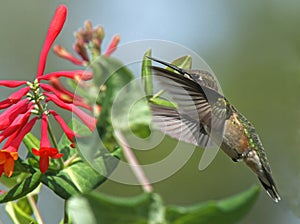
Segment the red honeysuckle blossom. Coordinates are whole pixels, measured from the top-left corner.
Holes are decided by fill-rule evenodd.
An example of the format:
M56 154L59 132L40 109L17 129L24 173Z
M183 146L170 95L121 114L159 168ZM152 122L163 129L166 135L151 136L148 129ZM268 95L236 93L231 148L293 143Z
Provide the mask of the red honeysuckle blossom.
M13 174L14 166L14 161L18 159L18 153L17 151L22 141L22 140L27 133L30 132L37 119L37 117L35 117L22 128L21 128L9 137L8 140L4 145L2 150L0 150L0 176L1 178L3 171L7 177L9 177Z
M59 158L62 156L56 148L52 148L48 136L48 116L51 114L60 125L68 138L73 145L74 138L79 136L71 130L57 112L48 109L47 101L53 101L58 106L73 112L92 130L94 130L96 122L95 118L80 110L77 106L82 107L91 111L91 107L84 102L81 98L68 90L59 82L58 78L69 78L77 81L81 80L85 81L93 78L92 72L82 70L66 71L60 71L44 74L46 64L46 60L50 49L54 41L61 31L65 22L67 13L67 8L63 5L59 5L51 21L41 52L35 80L32 82L21 80L0 80L0 86L11 88L21 87L13 93L6 99L0 102L0 110L5 109L0 115L0 142L6 141L3 147L0 151L0 177L4 171L6 176L11 176L14 168L14 162L18 157L18 150L21 143L26 134L29 133L38 119L42 119L42 133L39 150L33 149L34 154L40 156L40 166L41 172L46 172L48 168L50 158ZM52 85L54 79L57 85ZM49 84L43 83L44 82L49 82Z
M48 137L48 115L44 113L42 117L41 134L40 149L38 150L34 148L32 148L32 150L33 154L40 157L40 164L39 162L41 172L44 173L48 170L50 158L57 159L62 157L64 155L60 153L59 152L57 148L52 148Z

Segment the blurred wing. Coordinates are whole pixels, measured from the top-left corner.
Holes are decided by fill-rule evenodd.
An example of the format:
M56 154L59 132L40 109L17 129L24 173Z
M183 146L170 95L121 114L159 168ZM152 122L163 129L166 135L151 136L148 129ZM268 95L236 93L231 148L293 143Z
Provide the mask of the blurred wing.
M205 148L212 145L208 145L209 141L209 136L206 131L203 125L187 116L181 114L175 109L157 105L151 104L151 108L153 115L153 121L160 129L164 133L172 137L185 142Z
M174 102L176 102L178 106L178 112L182 118L186 121L193 121L189 123L200 123L201 127L206 127L207 134L214 132L213 135L218 134L215 136L213 136L217 144L221 143L223 135L224 130L225 122L228 117L227 114L226 99L221 95L217 92L209 88L200 85L196 82L180 74L158 67L153 66L151 67L154 72L154 76L160 83L163 86L164 90L170 94ZM201 146L211 144L205 143L205 144L201 143ZM162 119L163 115L159 118ZM175 135L172 137L176 137Z

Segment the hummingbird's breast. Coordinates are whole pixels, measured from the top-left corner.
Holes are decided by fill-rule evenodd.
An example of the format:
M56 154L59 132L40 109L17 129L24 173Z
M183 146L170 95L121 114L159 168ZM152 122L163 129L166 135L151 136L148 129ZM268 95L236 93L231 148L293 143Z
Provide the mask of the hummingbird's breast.
M223 141L220 148L229 156L234 160L238 160L240 157L240 155L249 149L249 146L247 137L245 133L243 125L237 121L234 114L226 121L225 125L225 129L223 139Z

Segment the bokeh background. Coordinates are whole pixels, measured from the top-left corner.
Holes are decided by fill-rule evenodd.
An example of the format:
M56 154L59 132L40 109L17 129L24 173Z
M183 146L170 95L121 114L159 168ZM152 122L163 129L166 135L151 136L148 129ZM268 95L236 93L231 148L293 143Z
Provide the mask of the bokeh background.
M114 33L121 34L121 44L146 39L160 39L176 42L193 50L203 58L211 67L219 80L225 95L255 126L265 146L282 199L277 205L262 190L258 200L251 212L240 223L246 224L255 223L272 223L276 224L287 223L300 223L300 162L300 46L300 1L290 0L286 1L270 0L236 1L226 0L198 1L194 0L184 1L159 0L145 1L132 0L122 1L113 0L109 1L98 0L82 1L57 1L35 0L19 1L0 1L0 79L33 79L36 70L39 55L49 22L57 5L63 3L69 7L69 14L63 31L56 41L71 50L73 41L73 32L83 25L85 19L90 19L94 25L101 24L106 32L105 46ZM155 191L161 194L167 204L189 205L207 200L218 199L238 193L258 183L256 177L242 164L234 163L220 151L212 164L205 170L199 171L198 166L202 151L196 150L193 156L182 169L172 176L154 185ZM39 206L46 223L59 223L63 213L63 202L46 188L42 188L43 193L39 199ZM141 188L108 181L97 190L110 194L124 196L135 195L141 192ZM52 71L62 69L75 69L73 65L60 59L51 53L48 60L46 71ZM164 152L155 152L145 153L137 152L139 160L143 163L159 159ZM0 223L10 223L2 205L0 205ZM1 99L9 93L1 89Z

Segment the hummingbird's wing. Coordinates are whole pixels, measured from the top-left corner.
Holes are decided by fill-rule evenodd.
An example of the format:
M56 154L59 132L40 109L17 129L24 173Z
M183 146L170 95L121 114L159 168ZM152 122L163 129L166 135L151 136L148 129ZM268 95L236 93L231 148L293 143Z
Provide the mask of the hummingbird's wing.
M220 144L222 140L224 129L224 125L227 118L228 120L228 113L227 109L226 100L222 95L215 91L209 88L200 85L189 78L182 75L166 69L158 67L151 66L152 71L154 71L153 75L160 83L163 87L166 92L171 96L173 101L177 103L178 107L178 111L181 116L179 117L184 117L185 120L192 121L195 123L199 123L202 126L206 128L206 132L212 137L215 143ZM212 134L217 136L211 136L212 132L215 132ZM169 119L166 115L165 120ZM172 136L172 133L168 133L168 134ZM203 147L203 143L201 146Z
M181 114L175 109L159 105L151 104L151 108L153 115L153 122L158 125L161 131L166 134L181 141L182 141L205 148L209 146L209 136L206 131L204 126L200 123L194 120L188 116Z
M162 64L170 68L188 78L192 80L202 86L204 86L213 90L217 92L219 92L218 83L216 79L210 72L203 70L187 70L180 68L179 67L164 61L148 56L146 56L150 59L157 62Z

